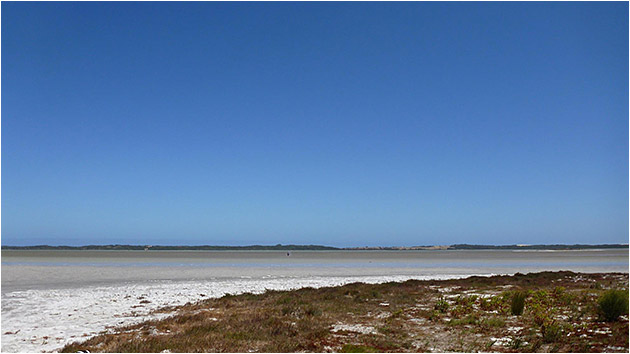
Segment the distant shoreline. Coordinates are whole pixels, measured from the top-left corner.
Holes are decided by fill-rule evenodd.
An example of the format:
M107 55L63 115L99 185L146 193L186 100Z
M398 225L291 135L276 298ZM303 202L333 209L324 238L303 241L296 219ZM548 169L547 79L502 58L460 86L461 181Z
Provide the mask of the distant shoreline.
M150 245L96 245L74 246L55 246L45 245L23 246L1 246L1 250L143 250L147 251L164 250L185 251L189 250L196 251L232 251L243 250L298 251L302 250L307 251L330 251L341 250L350 251L355 250L359 251L364 250L380 250L384 251L391 250L395 251L400 250L578 250L601 249L625 249L629 248L629 244L600 244L596 245L580 244L569 245L563 244L533 245L482 245L460 244L451 245L431 246L387 247L335 247L319 245L278 245L223 246L212 246L208 245L196 246L172 246Z

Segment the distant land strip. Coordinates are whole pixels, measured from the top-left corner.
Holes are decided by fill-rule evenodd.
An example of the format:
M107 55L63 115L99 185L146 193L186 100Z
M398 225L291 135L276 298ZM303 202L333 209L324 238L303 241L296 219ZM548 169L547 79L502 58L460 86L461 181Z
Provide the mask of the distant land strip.
M440 246L381 247L344 247L346 248L317 245L284 245L280 244L274 245L225 246L212 246L208 245L198 246L171 246L149 245L115 245L58 246L43 245L25 246L8 246L2 245L0 249L7 250L147 250L180 250L184 251L193 250L210 250L214 251L231 250L279 250L283 251L314 250L412 250L570 250L593 249L609 249L628 248L629 244L600 244L596 245L582 244L569 245L565 244L533 245L481 245L459 244Z

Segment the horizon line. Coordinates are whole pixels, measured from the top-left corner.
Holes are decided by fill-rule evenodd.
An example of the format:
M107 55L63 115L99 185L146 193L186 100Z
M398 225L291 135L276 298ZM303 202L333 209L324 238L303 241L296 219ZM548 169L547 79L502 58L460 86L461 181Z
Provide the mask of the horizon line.
M576 243L572 244L568 243L523 244L486 244L460 243L436 245L423 245L389 246L379 245L367 246L369 245L357 246L333 246L321 244L259 244L237 245L188 244L130 244L111 243L107 244L95 244L73 245L62 244L58 245L43 244L21 245L0 245L1 248L10 247L70 247L74 248L85 247L105 247L109 246L140 247L231 247L235 248L252 247L285 247L289 246L306 247L322 247L343 249L358 248L401 248L424 247L442 247L465 246L473 246L478 247L482 246L499 247L506 247L510 246L515 247L553 246L629 246L629 243Z

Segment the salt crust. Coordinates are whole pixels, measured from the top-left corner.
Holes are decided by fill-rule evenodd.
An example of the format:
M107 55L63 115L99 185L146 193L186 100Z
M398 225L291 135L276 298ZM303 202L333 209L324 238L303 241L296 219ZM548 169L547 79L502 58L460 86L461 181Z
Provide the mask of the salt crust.
M280 290L288 290L306 287L315 287L336 286L354 282L377 283L415 279L450 279L471 276L467 275L393 276L328 277L313 277L291 278L287 277L201 281L162 281L138 283L127 283L110 286L93 286L78 288L50 289L42 290L34 289L2 293L2 352L47 352L59 350L65 345L74 341L85 340L104 331L113 331L115 327L133 324L146 320L163 318L173 314L153 311L166 306L177 306L211 297L219 297L229 293L236 294L248 292L261 293L267 289Z

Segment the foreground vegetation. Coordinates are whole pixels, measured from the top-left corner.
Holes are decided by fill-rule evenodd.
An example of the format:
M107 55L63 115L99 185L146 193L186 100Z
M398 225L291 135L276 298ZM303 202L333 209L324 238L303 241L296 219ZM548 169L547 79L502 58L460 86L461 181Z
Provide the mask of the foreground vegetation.
M370 285L360 283L317 289L308 288L292 291L268 291L262 294L230 295L164 311L174 311L174 315L159 321L150 321L120 329L115 333L105 333L81 343L74 343L63 348L64 353L82 350L112 352L348 352L451 352L455 351L476 352L628 352L628 274L586 274L567 272L544 272L524 275L484 277L439 281L411 281Z

